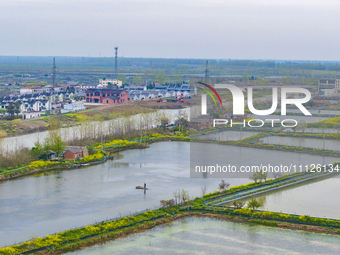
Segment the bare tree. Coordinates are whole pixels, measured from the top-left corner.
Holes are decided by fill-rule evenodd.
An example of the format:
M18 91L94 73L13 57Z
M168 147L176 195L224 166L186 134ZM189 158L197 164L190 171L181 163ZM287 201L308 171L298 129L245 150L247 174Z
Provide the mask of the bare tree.
M222 192L230 186L230 184L226 182L225 182L223 179L219 185L219 188L221 192Z
M207 188L205 184L202 188L201 186L202 196L203 197L206 193Z
M187 201L190 199L189 194L189 192L184 190L183 188L180 194L181 202L185 203Z

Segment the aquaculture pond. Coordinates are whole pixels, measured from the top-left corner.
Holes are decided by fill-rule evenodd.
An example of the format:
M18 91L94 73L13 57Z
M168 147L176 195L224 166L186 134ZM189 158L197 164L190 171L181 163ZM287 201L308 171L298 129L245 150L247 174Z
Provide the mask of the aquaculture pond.
M199 255L206 254L259 254L257 255L270 254L282 255L291 254L339 254L340 248L340 238L336 236L269 227L244 223L238 223L215 219L198 217L191 217L177 220L169 224L159 226L147 231L122 238L100 245L73 252L66 254L73 255L121 254L145 254L149 255L158 254L166 255L179 254L195 254Z
M317 217L323 217L336 219L340 219L340 195L339 197L340 189L340 174L335 176L335 177L319 181L314 181L307 184L295 186L276 191L257 197L259 199L264 202L264 206L258 209L302 215L307 215Z
M336 160L331 157L324 157L306 154L211 144L180 142L159 142L150 145L149 149L128 150L120 153L114 160L84 168L70 170L56 171L0 182L0 246L10 245L24 240L94 223L94 222L126 215L144 210L158 208L162 199L170 199L174 197L174 192L180 189L188 190L191 198L202 196L203 190L210 192L218 190L218 185L223 178L233 186L250 182L247 176L232 179L227 175L222 178L214 178L202 175L197 178L190 178L190 157L192 148L197 156L191 159L202 165L203 159L199 155L209 151L215 155L204 163L211 164L216 162L234 165L238 167L242 165L259 165L263 163L278 165L288 162L295 164L320 163L330 163ZM136 190L134 186L141 185L146 181L148 189L145 193L141 190ZM192 144L198 145L193 149Z
M261 138L263 141L263 143L272 144L295 146L311 148L322 149L339 151L340 149L340 140L324 139L311 138L297 137L299 136L293 137L271 136L267 136L269 137Z

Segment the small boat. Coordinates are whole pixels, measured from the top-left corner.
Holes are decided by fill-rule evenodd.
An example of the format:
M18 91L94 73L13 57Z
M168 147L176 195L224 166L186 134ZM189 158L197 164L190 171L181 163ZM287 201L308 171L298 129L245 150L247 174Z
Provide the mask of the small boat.
M147 188L145 188L142 186L136 186L136 189L140 189L147 190Z

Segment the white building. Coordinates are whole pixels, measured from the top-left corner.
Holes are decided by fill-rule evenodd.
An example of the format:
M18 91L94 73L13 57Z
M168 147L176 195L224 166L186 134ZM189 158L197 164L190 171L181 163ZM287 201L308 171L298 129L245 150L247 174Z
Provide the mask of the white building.
M82 83L80 86L81 90L86 91L88 89L97 88L98 84L86 84Z
M115 79L99 79L99 83L104 87L107 87L109 85L117 85L119 87L123 86L122 85L122 81Z
M48 100L33 100L31 101L23 101L20 107L22 113L27 112L39 112L47 110L51 109L50 108L50 101Z
M25 86L27 87L20 88L20 93L21 95L26 94L42 93L44 89L42 87L38 86Z
M54 85L53 88L55 93L62 92L66 91L64 90L66 89L62 86L58 85Z
M40 114L44 114L46 112L31 111L33 112L24 112L22 113L23 119L31 119L38 118L42 115Z
M63 109L61 109L61 113L73 112L83 110L85 110L84 103L82 102L71 102L73 103L64 104Z
M335 84L335 93L339 94L340 92L340 75L338 76L337 76Z

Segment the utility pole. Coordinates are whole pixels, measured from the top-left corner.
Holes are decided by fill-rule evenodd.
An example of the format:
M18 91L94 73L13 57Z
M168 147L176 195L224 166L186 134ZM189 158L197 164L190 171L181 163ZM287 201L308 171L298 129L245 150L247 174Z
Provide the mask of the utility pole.
M117 59L118 51L118 47L113 48L115 49L115 79L119 80L118 79L118 63Z
M205 75L205 81L208 82L209 77L209 73L208 60L206 60L206 64Z
M52 79L52 85L55 86L56 78L56 69L55 58L53 58L53 66L52 73L52 77L53 81Z

